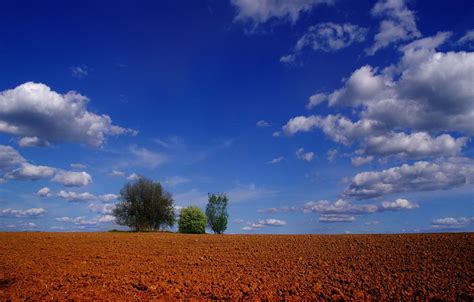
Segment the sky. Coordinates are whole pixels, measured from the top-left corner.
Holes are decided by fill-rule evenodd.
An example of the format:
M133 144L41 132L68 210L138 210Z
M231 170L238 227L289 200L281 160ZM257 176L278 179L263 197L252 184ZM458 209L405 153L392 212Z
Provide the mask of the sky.
M380 0L376 1L320 0L292 0L54 1L1 1L0 6L0 200L0 231L104 231L118 228L111 214L123 185L142 176L158 181L174 196L177 214L181 206L196 205L205 208L208 193L226 193L229 197L229 222L227 233L303 233L393 233L474 231L474 220L474 7L471 1Z

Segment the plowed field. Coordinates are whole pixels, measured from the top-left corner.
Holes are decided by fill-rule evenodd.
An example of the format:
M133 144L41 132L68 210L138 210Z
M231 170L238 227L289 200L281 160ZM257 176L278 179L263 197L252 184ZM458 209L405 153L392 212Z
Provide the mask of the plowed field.
M474 297L474 234L353 235L188 235L161 233L0 233L0 300L100 299L113 300L148 300L155 299L176 300L186 298L240 300L355 300L359 301L402 300L424 300L431 299L472 301Z

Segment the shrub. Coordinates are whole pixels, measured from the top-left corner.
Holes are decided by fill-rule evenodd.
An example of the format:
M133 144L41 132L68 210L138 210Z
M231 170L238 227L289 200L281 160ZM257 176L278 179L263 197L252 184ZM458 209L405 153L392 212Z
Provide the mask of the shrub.
M169 192L165 191L159 182L154 182L141 176L136 182L125 184L120 193L120 200L113 213L116 218L116 224L128 226L135 231L154 231L166 226L173 226L175 221L174 206L172 196Z
M213 233L222 234L226 230L228 221L228 215L227 211L228 197L224 194L209 194L207 207L206 208L206 214L208 222L209 227L215 232Z
M188 206L190 207L183 208L180 213L178 222L179 228L179 232L181 233L200 234L204 234L207 223L206 217L200 208L195 206Z

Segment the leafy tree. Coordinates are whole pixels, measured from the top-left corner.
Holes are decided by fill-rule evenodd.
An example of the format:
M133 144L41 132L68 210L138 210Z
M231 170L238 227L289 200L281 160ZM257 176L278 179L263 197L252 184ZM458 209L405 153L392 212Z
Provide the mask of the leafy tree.
M206 208L206 214L208 222L209 227L215 232L213 233L222 234L227 228L228 218L227 207L228 201L228 197L224 194L209 194L207 207Z
M165 191L159 182L155 182L146 178L140 177L136 182L125 184L120 193L120 201L114 210L113 214L116 218L116 223L120 225L126 225L136 231L156 231L165 226L173 226L175 221L174 206L172 196L169 192Z
M206 217L203 212L199 207L193 206L188 206L190 207L183 208L180 213L178 222L179 228L179 232L181 233L200 234L204 234L207 223Z

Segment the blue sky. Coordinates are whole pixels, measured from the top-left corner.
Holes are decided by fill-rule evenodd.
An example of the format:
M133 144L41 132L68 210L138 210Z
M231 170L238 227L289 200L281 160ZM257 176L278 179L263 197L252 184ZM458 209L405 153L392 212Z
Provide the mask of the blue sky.
M474 131L474 11L471 1L452 1L236 0L200 1L3 1L0 8L0 230L89 231L117 228L110 214L122 186L139 174L161 182L173 195L177 206L206 205L208 192L225 192L230 196L228 233L384 233L474 230L474 152L472 138Z

